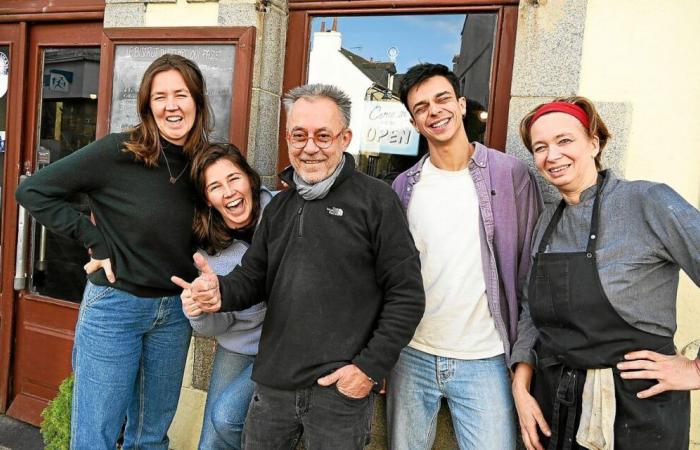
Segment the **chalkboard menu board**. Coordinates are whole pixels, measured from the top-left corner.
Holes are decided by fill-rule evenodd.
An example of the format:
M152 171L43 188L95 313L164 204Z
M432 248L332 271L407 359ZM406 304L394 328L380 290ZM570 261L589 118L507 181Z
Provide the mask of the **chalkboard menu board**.
M156 58L166 53L177 54L195 61L203 73L207 86L207 92L214 116L215 124L212 136L212 141L228 141L231 109L235 52L235 44L157 44L133 45L119 44L115 46L111 112L109 129L113 132L120 132L136 125L139 121L136 105L139 85L146 69Z

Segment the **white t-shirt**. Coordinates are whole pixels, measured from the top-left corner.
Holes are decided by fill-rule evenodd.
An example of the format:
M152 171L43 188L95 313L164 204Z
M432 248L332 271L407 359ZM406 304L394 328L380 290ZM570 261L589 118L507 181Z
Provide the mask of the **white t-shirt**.
M427 157L423 167L420 180L416 185L407 212L409 224L416 246L420 253L421 268L426 297L426 307L424 315L409 346L430 354L460 359L480 359L504 354L503 344L488 308L482 264L480 238L479 201L474 183L467 168L460 171L448 171L437 169Z

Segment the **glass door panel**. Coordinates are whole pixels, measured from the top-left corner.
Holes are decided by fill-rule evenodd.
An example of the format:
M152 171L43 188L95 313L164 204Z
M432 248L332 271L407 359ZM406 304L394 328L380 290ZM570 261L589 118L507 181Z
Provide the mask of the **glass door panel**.
M39 100L39 122L36 151L36 171L41 169L94 141L96 137L97 101L100 48L68 48L43 48L43 55L41 96ZM89 261L87 250L78 242L52 233L38 223L33 222L31 292L50 297L80 302L86 281L83 265ZM84 214L91 215L87 196L80 194L70 199L73 206Z
M7 148L8 108L8 99L9 95L8 91L9 85L10 63L10 49L8 45L0 45L0 217L3 217L3 213L2 194L4 190L5 156Z
M399 100L398 91L402 75L412 66L421 62L440 63L453 70L459 79L460 95L467 99L467 113L464 121L469 139L483 143L489 114L489 103L491 95L492 63L496 30L497 12L485 13L375 16L313 17L307 80L311 83L319 82L337 85L352 98L351 126L354 137L348 149L357 159L359 170L390 183L398 174L412 165L427 151L427 144L410 123L410 116Z

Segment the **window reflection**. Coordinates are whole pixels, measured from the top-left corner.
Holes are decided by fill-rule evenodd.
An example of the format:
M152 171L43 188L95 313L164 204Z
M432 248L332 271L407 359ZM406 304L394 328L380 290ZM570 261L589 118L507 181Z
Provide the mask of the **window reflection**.
M331 83L342 88L353 100L351 125L354 137L348 149L357 158L359 170L390 183L401 172L409 167L428 151L426 142L411 125L410 116L400 103L398 93L401 78L408 68L420 62L441 63L453 70L459 78L461 90L458 94L467 98L467 113L464 121L469 140L483 142L487 124L496 18L496 13L472 14L410 15L319 18L313 19L308 71L308 83Z
M37 171L94 141L96 136L97 100L100 53L98 48L82 48L60 49L44 49L42 87L40 109L40 123L36 153L36 165ZM76 241L52 233L39 224L34 222L33 238L32 291L42 295L74 301L80 301L86 280L83 266L89 259L86 249ZM70 199L72 206L84 214L91 215L87 196L80 194Z
M465 18L461 38L460 52L454 57L452 68L460 82L461 93L467 100L467 114L465 118L466 131L469 138L483 143L488 117L488 111L487 107L489 102L493 46L495 33L496 19L496 14L467 14Z

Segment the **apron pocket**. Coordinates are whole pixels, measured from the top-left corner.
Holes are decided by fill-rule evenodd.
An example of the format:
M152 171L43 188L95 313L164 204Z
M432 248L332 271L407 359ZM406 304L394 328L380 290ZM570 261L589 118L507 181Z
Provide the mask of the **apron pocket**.
M616 400L617 410L615 424L615 436L616 450L651 450L684 449L688 448L690 417L690 396L688 391L668 391L649 398L641 399L636 397L637 393L656 384L657 380L624 380L616 374L615 378Z
M535 280L535 297L530 299L530 307L533 320L538 327L552 325L557 325L558 321L556 316L552 294L552 288L549 277L545 275L536 275Z

